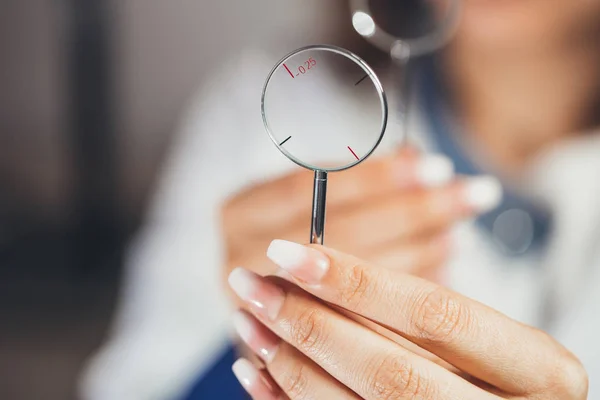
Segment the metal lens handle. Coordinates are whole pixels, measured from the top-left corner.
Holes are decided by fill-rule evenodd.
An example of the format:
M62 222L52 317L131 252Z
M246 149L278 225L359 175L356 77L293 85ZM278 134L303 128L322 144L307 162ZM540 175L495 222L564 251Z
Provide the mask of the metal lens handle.
M316 170L314 177L313 202L312 208L311 229L310 243L322 245L324 240L324 227L325 223L326 201L327 179L327 172Z

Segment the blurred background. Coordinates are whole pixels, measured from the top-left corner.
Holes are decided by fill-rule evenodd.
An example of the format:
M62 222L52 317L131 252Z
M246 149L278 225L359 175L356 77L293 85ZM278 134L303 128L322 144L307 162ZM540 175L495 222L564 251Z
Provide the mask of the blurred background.
M287 52L297 44L337 40L328 32L341 31L327 20L348 6L341 0L320 1L228 0L215 1L197 0L123 0L119 1L93 0L9 0L0 3L0 399L74 399L77 375L85 359L99 345L106 334L119 290L124 249L142 222L155 177L189 99L205 77L221 61L249 45Z

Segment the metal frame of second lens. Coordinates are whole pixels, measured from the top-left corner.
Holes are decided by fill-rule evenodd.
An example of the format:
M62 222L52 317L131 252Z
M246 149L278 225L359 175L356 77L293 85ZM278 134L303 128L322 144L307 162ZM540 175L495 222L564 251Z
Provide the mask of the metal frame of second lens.
M453 35L457 27L462 7L462 0L450 0L450 7L439 28L421 37L414 39L403 39L394 36L382 29L373 19L371 10L369 4L369 0L350 0L350 7L353 18L356 14L361 12L367 15L373 21L374 27L374 31L368 35L360 34L382 51L391 53L393 59L402 59L409 55L411 57L418 57L432 52L442 47Z
M272 141L276 146L285 156L296 164L304 168L314 171L334 172L345 170L357 165L365 160L372 154L382 141L387 126L388 114L388 104L386 95L380 80L370 66L363 60L352 52L337 46L331 45L310 45L298 49L290 53L277 62L268 75L263 88L261 98L261 112L264 125ZM267 95L270 82L274 74L286 61L300 53L312 50L329 51L344 56L356 64L368 74L378 94L380 101L382 117L380 133L376 142L370 150L361 158L355 162L349 164L342 167L332 168L317 168L298 159L280 145L275 137L268 121L265 109L265 99Z

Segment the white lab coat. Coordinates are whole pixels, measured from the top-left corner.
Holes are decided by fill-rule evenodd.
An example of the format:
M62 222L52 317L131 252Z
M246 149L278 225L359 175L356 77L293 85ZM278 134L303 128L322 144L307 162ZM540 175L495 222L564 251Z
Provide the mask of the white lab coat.
M110 337L103 347L91 360L81 380L82 398L94 400L130 400L171 399L181 394L214 359L230 340L229 303L222 288L223 247L219 230L219 207L223 199L242 187L297 168L274 147L264 130L260 114L260 94L265 77L277 58L247 50L240 59L223 64L230 66L209 79L183 119L180 133L162 172L145 226L129 250L120 305ZM552 287L559 298L555 321L550 327L553 334L583 360L591 377L591 399L600 397L594 386L600 378L600 253L600 209L596 200L600 194L600 141L590 136L565 145L546 155L529 171L521 184L550 205L554 213L555 228L545 256L510 257L500 254L492 244L490 235L473 222L462 223L455 231L457 247L447 268L450 286L525 323L538 324L546 287ZM430 147L423 124L417 116L411 123L411 133L423 147ZM393 127L374 156L393 148Z

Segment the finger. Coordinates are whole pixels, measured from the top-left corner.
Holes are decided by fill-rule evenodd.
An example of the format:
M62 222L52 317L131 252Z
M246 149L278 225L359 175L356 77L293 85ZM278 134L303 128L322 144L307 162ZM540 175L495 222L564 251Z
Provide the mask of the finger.
M454 177L454 167L450 159L442 155L431 154L423 155L409 151L402 151L398 153L375 160L371 163L363 163L340 174L333 174L329 177L331 193L327 200L333 205L342 204L347 202L356 201L369 197L377 197L404 190L418 188L433 188L447 185Z
M476 213L482 213L495 207L500 202L502 190L497 180L491 177L476 177L435 189L411 191L406 193L397 193L379 198L373 198L362 204L348 204L341 206L328 206L328 215L327 236L331 238L329 242L331 245L364 257L370 252L375 252L378 247L395 245L400 241L428 234L434 231L445 230L448 226L461 219ZM242 246L254 248L267 237L272 238L272 228L262 235L255 231L250 237L245 231L236 231L237 238L231 240ZM305 237L307 221L304 217L288 224L288 230L284 237L289 238ZM365 252L357 254L357 250Z
M297 279L297 284L317 297L383 325L469 374L510 393L521 394L543 389L551 379L560 379L554 374L561 369L560 364L573 365L572 357L546 334L512 320L492 309L442 287L422 279L385 268L373 266L352 256L319 246L306 246L280 241L274 241L266 254L277 264Z
M408 243L404 245L393 245L373 250L361 248L354 246L353 250L356 254L384 267L416 275L440 284L444 283L443 267L450 254L451 246L451 239L447 232L428 240L422 240L416 243ZM243 246L247 253L236 251L236 258L230 257L227 262L228 268L224 269L224 281L231 271L240 265L244 265L250 270L262 276L272 275L278 272L279 267L268 260L267 256L247 246ZM241 307L240 300L232 293L230 288L226 285L225 289L236 304ZM307 236L304 231L302 237ZM295 238L298 242L302 238ZM263 248L268 245L263 243Z
M237 379L248 393L254 400L281 400L279 388L271 382L272 381L264 371L261 371L248 360L243 358L240 358L233 364L232 369Z
M425 238L405 243L394 243L374 248L366 248L357 243L346 245L340 244L332 236L331 244L342 250L351 250L359 257L371 260L375 263L382 266L421 276L439 277L441 268L449 256L452 246L451 235L447 232L442 232L430 238ZM271 239L258 242L253 241L242 246L233 246L229 250L227 256L227 264L229 268L224 269L226 279L230 271L242 264L252 271L262 276L271 275L277 273L278 267L269 261L264 253L256 251L256 246L267 247ZM306 231L303 229L293 233L282 235L287 241L302 242L306 237Z
M360 399L356 394L333 378L313 362L278 337L261 324L253 317L244 312L238 312L234 317L234 325L240 337L248 346L253 351L263 360L273 380L278 386L291 400L298 399Z
M278 336L304 354L336 379L365 399L372 400L384 398L405 399L419 398L437 400L445 399L478 400L497 399L445 369L418 356L334 311L292 286L286 290L270 281L239 267L230 276L230 284L239 296L250 304L254 315Z
M345 309L327 302L327 306L344 316L366 327L370 330L398 344L404 348L430 361L435 363L452 372L466 379L466 374L434 354L418 346L401 335L360 315L351 312ZM293 284L295 281L294 277L280 268L274 276ZM240 302L240 307L244 307L243 301L238 298Z
M392 331L370 320L349 311L341 308L334 305L328 304L333 310L362 325L374 332L396 343L407 350L421 357L439 365L447 370L464 378L466 378L466 374L437 356L421 348L412 342Z
M483 213L495 207L499 203L501 196L501 188L496 179L489 177L476 177L435 189L414 191L369 200L368 206L362 205L350 211L332 208L328 209L328 235L343 243L361 243L365 247L376 246L386 242L394 242L425 234L429 232L444 229L458 220L475 213Z
M402 155L392 155L367 161L341 174L332 175L328 195L328 205L331 207L351 201L358 202L365 198L382 196L402 189L420 184L424 186L439 186L450 181L453 175L452 163L443 156L418 157ZM302 170L287 175L267 183L250 188L227 201L223 209L224 224L233 223L239 231L249 230L256 231L257 227L275 225L292 222L310 211L312 192L312 173Z

